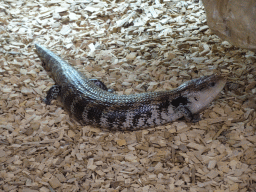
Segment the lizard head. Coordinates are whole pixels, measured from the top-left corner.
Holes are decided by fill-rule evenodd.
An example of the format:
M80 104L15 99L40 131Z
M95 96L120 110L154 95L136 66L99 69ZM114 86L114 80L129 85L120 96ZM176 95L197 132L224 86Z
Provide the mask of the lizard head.
M190 111L193 115L200 112L206 108L218 95L225 85L226 81L224 77L216 75L211 75L209 76L204 76L200 78L194 79L183 84L178 88L185 89L185 86L187 91L186 91L185 95L182 95L182 97L186 97L187 98L187 102L186 106Z

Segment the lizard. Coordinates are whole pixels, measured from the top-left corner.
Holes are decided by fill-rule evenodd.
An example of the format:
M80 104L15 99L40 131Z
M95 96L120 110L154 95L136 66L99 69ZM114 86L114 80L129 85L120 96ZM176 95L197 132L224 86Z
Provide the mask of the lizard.
M130 131L163 125L177 120L183 118L187 121L192 122L198 121L199 113L206 109L210 104L218 95L226 84L226 78L220 75L213 74L208 76L204 76L187 81L175 89L164 91L148 92L136 94L124 95L118 95L108 90L106 85L101 81L96 79L90 80L72 66L55 54L43 46L35 44L38 55L42 61L45 69L50 71L56 84L50 88L44 101L48 106L54 98L55 100L59 97L65 109L83 125L90 125L111 130L128 130Z

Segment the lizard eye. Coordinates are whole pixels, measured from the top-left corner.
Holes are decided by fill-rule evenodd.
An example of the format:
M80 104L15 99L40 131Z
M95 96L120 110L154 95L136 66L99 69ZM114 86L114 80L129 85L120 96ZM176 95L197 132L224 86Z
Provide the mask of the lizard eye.
M198 98L196 97L194 97L195 101L198 101Z
M211 82L209 85L210 87L214 87L215 86L215 82Z

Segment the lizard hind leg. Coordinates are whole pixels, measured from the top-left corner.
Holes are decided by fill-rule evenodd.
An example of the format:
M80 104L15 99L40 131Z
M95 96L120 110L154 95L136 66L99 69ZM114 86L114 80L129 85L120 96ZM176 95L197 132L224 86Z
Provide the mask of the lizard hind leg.
M48 105L50 105L51 101L55 99L57 99L57 97L59 94L61 90L61 87L59 85L55 85L53 86L48 90L46 98L45 97L44 102Z

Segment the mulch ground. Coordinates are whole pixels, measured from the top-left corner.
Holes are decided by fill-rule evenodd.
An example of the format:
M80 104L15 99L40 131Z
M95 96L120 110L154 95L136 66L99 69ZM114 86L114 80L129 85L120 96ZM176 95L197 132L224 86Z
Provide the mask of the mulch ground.
M235 47L211 33L208 27L202 3L195 1L157 0L153 1L139 0L108 1L98 0L63 1L33 0L1 0L0 6L0 191L21 192L66 192L74 191L111 192L147 192L176 191L205 192L256 191L256 72L256 57L255 53ZM227 77L227 83L220 95L201 115L202 120L197 123L188 123L184 121L178 121L163 126L131 132L113 132L89 126L80 126L62 107L59 101L54 101L47 107L42 101L47 91L55 83L44 69L35 51L34 42L43 45L67 61L90 78L98 78L118 94L131 94L149 91L170 90L193 78L217 73Z

